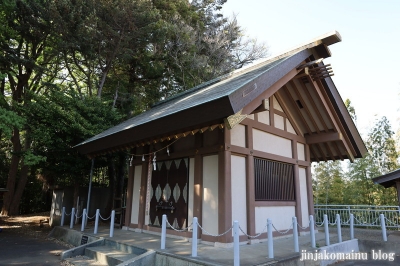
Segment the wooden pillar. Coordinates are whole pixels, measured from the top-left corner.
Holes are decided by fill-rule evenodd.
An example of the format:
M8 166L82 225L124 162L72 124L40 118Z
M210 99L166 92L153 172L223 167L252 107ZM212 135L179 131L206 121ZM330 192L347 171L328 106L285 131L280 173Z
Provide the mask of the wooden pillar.
M397 191L398 203L400 207L400 181L396 181L396 187Z
M308 209L309 215L314 215L314 205L313 196L312 179L311 168L310 149L308 143L307 145L305 145L306 151L305 149L306 155L306 161L309 162L310 162L310 164L306 169L306 173L307 189L308 205Z
M301 225L303 224L302 217L301 200L300 181L299 172L298 157L297 146L297 142L296 140L292 140L292 155L296 162L294 165L294 170L293 168L294 173L294 177L295 195L295 199L296 203L295 208L295 215L297 218L297 222Z
M254 167L253 144L253 131L251 126L246 126L246 145L250 150L250 154L246 158L246 190L247 224L247 231L249 235L256 235L255 216L255 200Z
M133 188L134 178L134 171L135 167L133 166L129 166L128 171L128 175L127 194L126 202L125 217L125 222L124 220L125 226L129 227L130 223L132 207Z
M233 223L232 218L232 201L231 197L232 193L231 188L231 152L226 149L226 143L230 143L230 131L226 128L220 133L220 139L221 149L218 154L218 212L221 214L218 218L218 230L219 234L224 232L231 227ZM228 243L233 242L232 234L230 233L225 234L225 235L218 237L218 242L224 243Z

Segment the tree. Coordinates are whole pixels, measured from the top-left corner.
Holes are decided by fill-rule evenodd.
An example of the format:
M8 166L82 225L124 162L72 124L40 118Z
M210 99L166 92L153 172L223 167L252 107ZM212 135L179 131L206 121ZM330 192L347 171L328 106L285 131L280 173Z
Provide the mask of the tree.
M314 200L315 204L343 204L345 183L343 176L344 174L340 161L329 161L327 162L321 162L315 165L313 170L314 170L313 186L314 196Z

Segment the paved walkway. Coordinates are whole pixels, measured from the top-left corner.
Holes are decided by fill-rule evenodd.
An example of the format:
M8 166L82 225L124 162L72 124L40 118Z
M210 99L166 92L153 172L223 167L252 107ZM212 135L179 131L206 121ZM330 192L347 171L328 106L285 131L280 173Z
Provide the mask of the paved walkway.
M229 248L216 247L203 244L198 244L198 256L194 258L191 255L191 243L187 239L167 238L165 251L160 249L161 244L159 235L155 235L146 233L137 233L133 231L115 229L113 240L123 243L147 249L155 250L187 258L210 263L217 265L233 265L233 247ZM292 258L299 257L299 253L294 252L294 243L292 235L286 235L279 238L274 238L274 259L268 259L268 248L267 241L255 244L244 244L240 245L240 265L259 265ZM311 253L314 249L311 246L311 239L309 234L299 237L299 251L306 250ZM316 233L317 247L325 246L325 234L321 231ZM108 228L103 227L99 229L98 237L110 238ZM330 236L330 244L337 243L337 237L335 229L331 229ZM348 232L343 228L343 241L349 239ZM85 234L92 235L93 228L85 229ZM378 232L373 234L372 238L377 239Z
M191 257L191 243L187 239L166 237L166 250L160 250L161 244L160 235L145 233L139 233L128 230L115 229L113 238L109 237L109 227L100 227L97 237L102 237L130 245L136 246L141 248L154 250L202 262L206 262L212 265L233 265L234 258L233 247L218 247L202 244L198 244L198 248L197 257ZM299 236L299 246L300 254L294 251L294 243L292 235L285 235L279 238L274 238L273 246L274 252L274 258L269 260L267 241L254 244L240 244L240 265L267 265L274 262L283 261L293 258L299 258L302 251L313 252L314 250L311 246L310 234ZM359 239L384 242L382 240L382 234L380 230L355 229L355 237ZM388 243L392 242L397 246L400 242L400 231L388 231ZM316 239L317 247L321 247L325 246L325 235L322 228L318 228L320 231L316 233ZM338 243L337 228L330 228L330 244ZM350 240L350 233L348 228L342 228L342 241ZM86 228L83 234L93 235L93 228ZM357 264L342 264L345 265L359 265ZM81 231L76 225L76 230ZM400 249L397 255L396 256L400 255ZM310 265L305 262L304 265Z

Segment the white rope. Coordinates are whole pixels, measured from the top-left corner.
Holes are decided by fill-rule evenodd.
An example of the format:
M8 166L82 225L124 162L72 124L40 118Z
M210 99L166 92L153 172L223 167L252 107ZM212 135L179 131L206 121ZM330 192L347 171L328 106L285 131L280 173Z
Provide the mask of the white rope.
M283 235L284 234L288 233L291 228L293 227L293 223L292 222L290 226L286 231L282 231L282 232L277 229L276 228L273 223L272 225L275 230L276 231L281 234Z
M180 232L188 231L190 227L191 227L193 223L192 223L187 227L183 229L177 229L172 226L168 221L166 218L166 222L169 227L175 231Z
M233 229L233 226L223 233L218 235L214 235L205 230L198 222L197 224L204 233L205 235L209 235L215 237L217 237L222 236L226 234L231 230Z

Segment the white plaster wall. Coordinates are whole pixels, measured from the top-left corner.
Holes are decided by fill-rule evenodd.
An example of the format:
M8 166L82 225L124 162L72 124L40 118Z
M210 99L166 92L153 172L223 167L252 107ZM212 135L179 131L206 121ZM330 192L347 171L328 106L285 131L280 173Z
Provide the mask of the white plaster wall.
M301 205L302 221L303 221L302 225L303 227L308 226L309 217L308 206L307 188L306 177L306 169L304 168L299 168L299 177L300 191Z
M213 234L218 234L218 215L219 217L218 208L218 155L213 155L209 156L203 156L203 192L202 215L202 227L210 233Z
M262 131L253 128L253 149L274 154L287 157L292 158L291 140L281 137Z
M278 101L274 95L273 97L273 108L282 112L284 112Z
M253 120L254 120L254 114L251 114L246 117Z
M292 219L295 215L295 206L272 206L270 207L256 207L255 210L256 233L260 233L266 225L268 217L270 219L277 230L286 230L290 227L292 223Z
M134 167L133 183L132 200L131 218L130 222L134 224L138 224L139 207L140 193L141 179L142 167L143 166L139 165Z
M286 121L287 131L293 134L294 134L298 135L297 134L289 120L287 119Z
M247 224L246 189L246 161L245 157L243 157L232 155L231 158L231 186L232 208L232 221L237 220L241 228L245 229L247 228ZM240 234L244 234L241 231Z
M275 127L279 129L284 130L285 126L284 128L285 118L283 116L276 114L274 114L274 123Z
M194 190L194 170L195 162L194 158L190 158L189 163L189 172L188 191L188 224L190 224L192 222L193 218L193 212L194 194L193 196Z
M245 132L246 128L244 125L239 124L230 130L231 134L231 142L234 146L235 145L242 147L245 147L246 145L246 141L245 136L246 136Z
M297 155L299 160L301 160L305 161L305 145L301 143L297 143L297 151L298 155Z
M270 125L269 111L262 111L264 112L260 112L256 115L258 115L258 122L264 123L265 124Z

